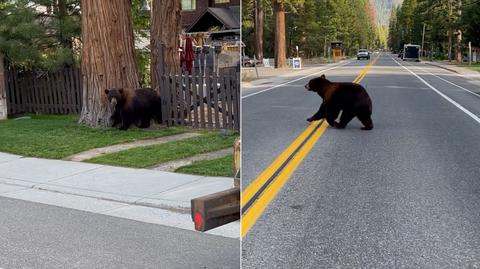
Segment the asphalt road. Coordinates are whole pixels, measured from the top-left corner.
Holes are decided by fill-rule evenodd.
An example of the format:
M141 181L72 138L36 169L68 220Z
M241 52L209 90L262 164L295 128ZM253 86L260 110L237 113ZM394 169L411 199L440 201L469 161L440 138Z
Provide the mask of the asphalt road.
M145 223L69 209L12 199L0 197L0 269L35 268L116 268L239 268L239 260L240 247L239 240L205 234L159 225Z
M467 91L480 92L479 85L444 70L421 63L400 62L427 83L425 83L395 62L390 55L383 54L360 83L365 86L373 101L373 120L375 127L372 131L360 131L361 124L356 118L343 130L328 128L242 241L242 268L480 268L480 133L480 97ZM250 96L242 99L242 159L243 187L248 186L308 125L305 119L315 113L321 101L319 97L305 90L304 86L310 77L254 95L250 94L267 88L246 89ZM327 78L336 81L353 81L368 61L353 61L347 65L325 72ZM457 87L443 80L454 83L464 88Z

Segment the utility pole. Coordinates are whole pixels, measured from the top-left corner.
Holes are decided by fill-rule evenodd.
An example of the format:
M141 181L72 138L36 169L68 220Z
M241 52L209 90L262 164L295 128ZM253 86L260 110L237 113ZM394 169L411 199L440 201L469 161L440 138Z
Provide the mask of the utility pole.
M462 43L462 31L461 29L457 29L456 34L457 34L456 51L456 59L458 63L462 63L463 62ZM457 0L458 2L457 10L458 14L458 18L461 18L462 16L462 0Z
M472 59L472 49L471 42L468 43L469 49L469 65L471 65Z
M447 1L448 9L448 61L451 62L452 57L452 23L453 5L452 1L454 0L449 0Z
M7 114L8 114L6 94L7 88L5 81L6 83L6 78L5 76L6 74L4 66L4 58L2 54L0 52L0 120L8 119L7 118Z
M327 36L325 36L324 49L324 58L328 57L327 56Z
M264 21L263 0L254 0L254 25L255 47L255 54L256 58L260 61L263 61L263 29Z
M422 58L424 55L424 43L425 31L426 25L427 24L423 23L423 27L422 38L421 53Z

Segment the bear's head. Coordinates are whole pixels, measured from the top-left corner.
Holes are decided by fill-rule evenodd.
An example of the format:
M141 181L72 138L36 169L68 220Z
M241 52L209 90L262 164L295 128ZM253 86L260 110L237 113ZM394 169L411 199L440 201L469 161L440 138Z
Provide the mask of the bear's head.
M124 89L120 88L113 88L109 89L105 89L105 93L110 104L114 105L121 104L124 100L125 98Z
M330 83L331 82L327 79L326 78L324 74L322 76L312 79L305 85L305 87L308 91L312 91L317 93L318 94L323 98L324 96L324 94Z

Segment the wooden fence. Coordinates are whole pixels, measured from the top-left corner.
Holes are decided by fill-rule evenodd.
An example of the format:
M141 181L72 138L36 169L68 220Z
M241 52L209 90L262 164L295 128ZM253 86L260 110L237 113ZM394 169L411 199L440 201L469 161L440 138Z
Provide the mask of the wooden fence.
M81 109L81 76L78 68L68 68L53 72L19 72L15 70L10 70L6 72L6 86L8 114L31 113L65 114L70 113L80 113Z
M160 87L160 94L162 98L162 113L165 123L170 126L175 125L182 125L200 128L233 129L240 130L240 73L234 68L222 68L217 75L208 68L205 74L198 74L163 75ZM6 86L8 114L33 113L58 114L81 113L81 75L79 69L64 69L56 72L17 72L13 70L6 71Z
M164 115L164 119L169 126L177 124L199 128L234 129L239 131L240 123L240 73L234 68L224 68L217 74L208 69L204 75L200 74L162 75L160 91L162 99L162 115Z

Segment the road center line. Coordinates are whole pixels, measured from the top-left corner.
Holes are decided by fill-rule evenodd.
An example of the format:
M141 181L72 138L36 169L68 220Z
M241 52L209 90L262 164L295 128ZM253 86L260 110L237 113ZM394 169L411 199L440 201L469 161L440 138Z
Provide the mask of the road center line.
M310 151L327 128L328 124L324 119L319 122L311 123L311 126L315 126L314 130L307 137L296 150L276 172L275 174L265 187L258 190L258 195L255 195L252 202L247 202L246 205L249 208L242 207L241 233L242 239L246 235L261 215L267 206L276 196Z
M354 83L359 83L366 75L370 69L376 62L378 60L379 56L376 57L376 58L365 67L353 82Z
M241 99L247 98L264 92L269 91L276 88L284 86L293 82L295 82L312 76L340 67L345 65L349 63L351 63L351 61L347 61L347 62L339 64L329 68L321 70L305 76L277 85L271 87L263 90L242 96Z
M287 159L300 145L303 140L311 133L315 125L312 123L274 160L246 189L242 191L241 207L243 208L255 195L258 191L265 183L275 172Z
M244 198L245 202L242 205L242 213L243 215L258 198L266 188L278 175L286 166L299 151L321 126L325 120L322 119L317 125L313 124L309 125L314 129L309 132L308 136L301 140L301 144L296 147L294 151L290 153L280 166L262 185L248 200ZM312 128L307 128L308 130Z
M478 117L474 114L461 105L450 98L431 85L418 75L397 61L392 57L391 57L393 61L394 61L403 68L416 77L431 89L449 102L451 103L461 110L466 114L479 123L480 123L480 118Z
M317 122L312 122L274 161L270 166L266 169L242 192L241 203L242 220L241 221L241 231L242 239L248 233L268 205L276 196L303 160L308 154L318 140L328 127L328 125L324 119ZM378 59L380 55L363 69L353 82L359 83L365 76L368 71Z

